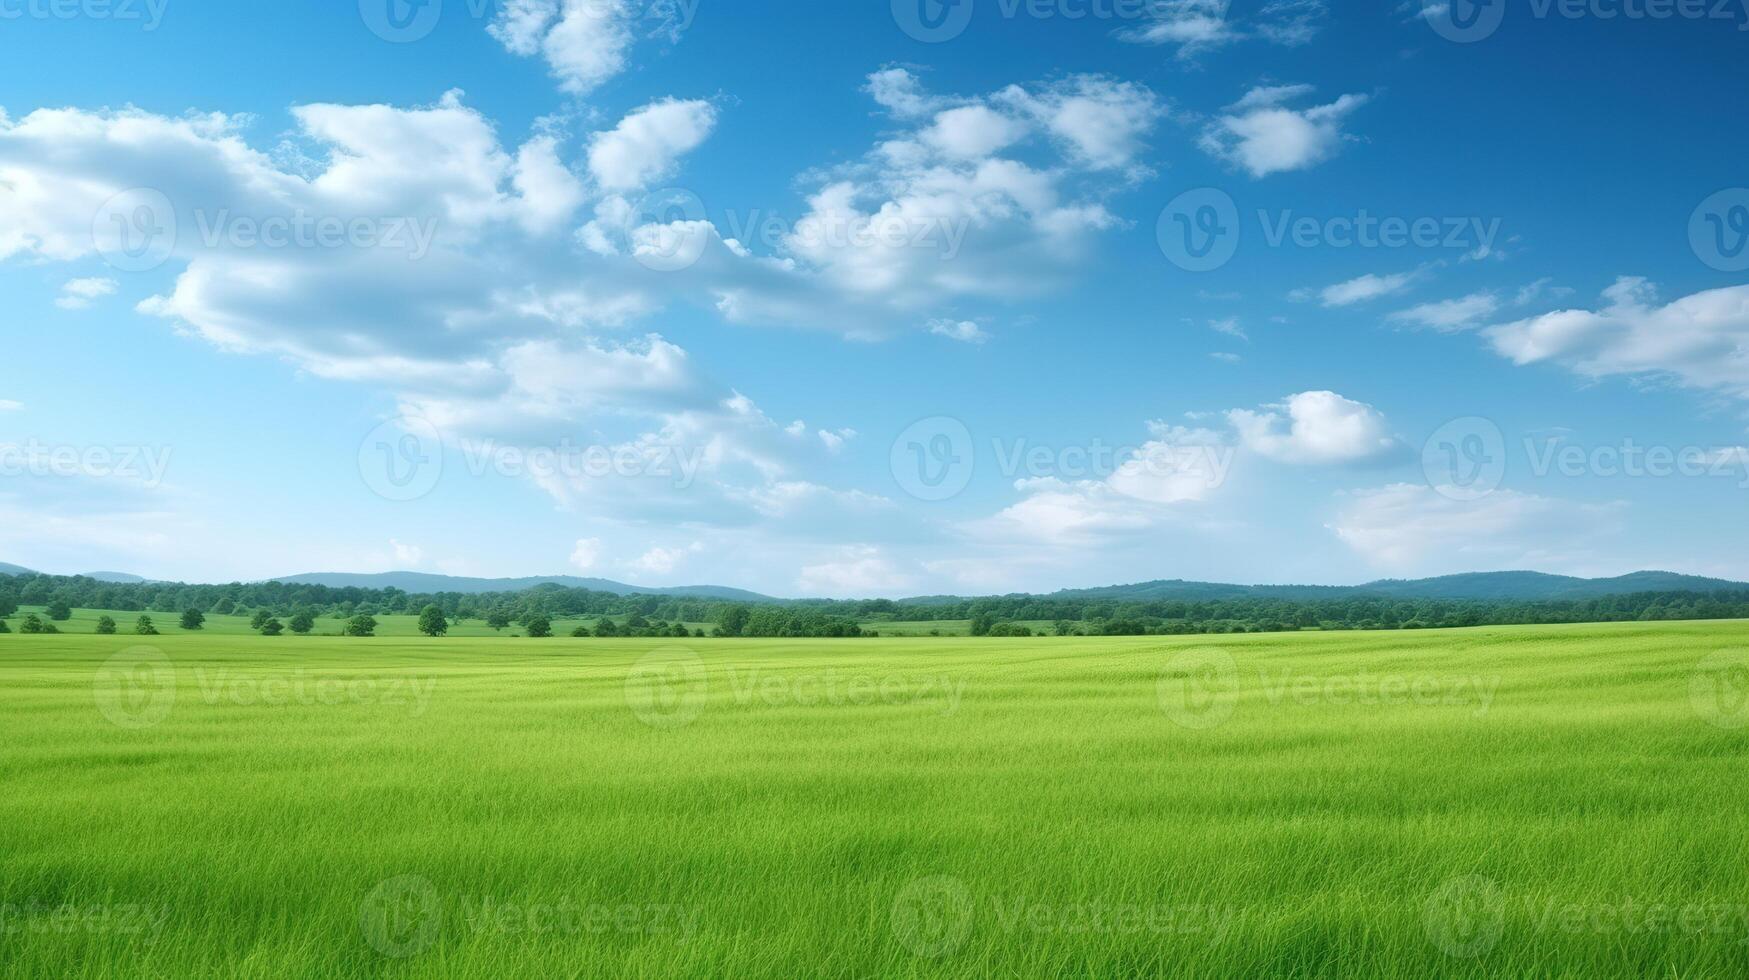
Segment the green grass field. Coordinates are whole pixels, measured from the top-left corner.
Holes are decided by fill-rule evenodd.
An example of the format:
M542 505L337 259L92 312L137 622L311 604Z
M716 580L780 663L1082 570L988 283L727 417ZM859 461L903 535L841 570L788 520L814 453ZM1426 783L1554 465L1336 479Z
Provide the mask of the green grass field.
M224 976L1320 976L1744 977L1749 962L1749 623L1671 623L1415 632L1057 640L660 641L263 637L212 632L151 637L0 635L0 974L7 977Z

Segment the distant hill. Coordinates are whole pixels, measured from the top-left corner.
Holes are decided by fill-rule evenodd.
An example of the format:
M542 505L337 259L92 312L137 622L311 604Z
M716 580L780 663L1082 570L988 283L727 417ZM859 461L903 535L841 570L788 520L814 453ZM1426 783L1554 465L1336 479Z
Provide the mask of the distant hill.
M122 584L139 584L149 581L143 577L126 573L98 571L94 572L84 573L84 577L107 583Z
M562 575L556 576L493 579L460 577L411 572L391 572L378 574L314 573L284 577L271 580L289 584L321 585L336 588L398 589L413 594L431 594L443 592L470 594L517 592L548 584L623 595L639 594L727 600L754 603L764 603L781 601L754 592L726 587L705 585L664 588L640 587L604 579Z
M1749 589L1749 584L1661 571L1644 571L1611 578L1588 579L1525 571L1462 574L1418 580L1382 580L1355 586L1269 585L1251 586L1171 580L1079 590L1066 590L1052 594L1050 598L1137 601L1166 599L1213 600L1258 597L1304 600L1329 599L1365 595L1417 599L1550 601L1649 592Z
M0 562L0 575L12 576L21 575L33 575L37 573L30 569L19 566L6 563Z

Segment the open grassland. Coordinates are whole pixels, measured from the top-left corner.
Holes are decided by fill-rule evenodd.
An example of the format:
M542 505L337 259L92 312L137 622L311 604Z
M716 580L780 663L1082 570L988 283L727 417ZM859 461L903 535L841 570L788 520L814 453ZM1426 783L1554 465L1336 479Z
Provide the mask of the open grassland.
M0 974L7 976L1093 976L1746 976L1749 957L1749 624L1729 622L1166 638L985 640L717 641L265 638L222 634L0 636Z

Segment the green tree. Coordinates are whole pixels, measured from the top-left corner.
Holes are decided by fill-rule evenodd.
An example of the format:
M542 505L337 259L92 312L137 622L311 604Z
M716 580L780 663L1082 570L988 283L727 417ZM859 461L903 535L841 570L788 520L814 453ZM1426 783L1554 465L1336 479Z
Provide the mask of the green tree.
M620 635L620 630L617 624L611 619L605 617L597 622L595 629L595 635L598 637L608 638Z
M537 615L529 620L527 627L527 635L532 638L550 638L553 634L550 620L545 615Z
M0 619L0 634L5 634L13 632L4 619Z
M284 629L283 624L276 618L269 618L263 625L260 630L262 635L271 637L281 635Z
M10 617L18 611L18 603L16 595L9 590L0 590L0 617Z
M367 614L360 614L348 620L344 628L344 635L351 637L373 637L378 624L375 618Z
M146 615L142 615L137 618L134 632L138 635L158 635L159 633L150 616Z
M180 627L185 630L194 631L203 629L205 616L200 610L190 608L184 611L180 619Z
M434 637L444 636L448 631L449 624L440 608L435 605L428 605L421 611L418 623L418 629L427 636Z
M107 615L99 616L96 627L96 633L102 635L112 635L117 633L117 623L115 619Z
M272 616L271 612L264 608L257 611L253 616L250 624L252 629L260 630Z
M507 610L500 609L493 609L486 617L486 625L496 631L506 628L511 624L511 617Z
M302 610L292 616L289 623L289 628L294 634L305 635L311 632L315 624L315 616L307 610Z
M62 622L70 620L72 613L72 608L66 600L55 600L47 605L45 612L48 618L52 621Z

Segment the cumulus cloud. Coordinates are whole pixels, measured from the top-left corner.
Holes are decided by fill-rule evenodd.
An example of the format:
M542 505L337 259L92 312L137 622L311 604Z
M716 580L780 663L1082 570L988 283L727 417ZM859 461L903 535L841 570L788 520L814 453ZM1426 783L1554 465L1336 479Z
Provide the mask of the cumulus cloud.
M1623 277L1603 293L1605 303L1599 310L1563 310L1487 328L1483 334L1496 352L1520 365L1551 361L1590 379L1614 376L1666 378L1692 388L1722 392L1737 398L1749 398L1749 286L1734 286L1700 292L1660 305L1655 287L1642 277Z
M704 551L703 543L696 542L686 547L674 548L654 547L626 566L636 572L658 576L669 575L686 562L689 556Z
M915 579L875 547L863 545L846 548L827 561L802 567L796 584L803 595L844 598L894 594L912 587Z
M1502 490L1474 499L1457 499L1466 495L1442 492L1424 485L1398 484L1354 493L1330 527L1337 537L1370 563L1398 571L1431 574L1466 571L1570 566L1583 557L1588 543L1618 527L1624 508L1619 504L1591 504Z
M581 571L590 571L595 568L603 553L603 544L600 538L578 539L575 545L569 559L572 566Z
M1257 178L1277 173L1307 169L1334 156L1346 138L1343 129L1346 118L1368 101L1367 95L1345 94L1333 102L1304 109L1290 109L1287 105L1312 91L1309 86L1256 87L1205 130L1199 145L1211 155L1232 162Z
M1289 396L1282 404L1265 406L1257 410L1231 410L1227 416L1246 448L1275 461L1293 464L1334 464L1359 462L1385 456L1402 448L1390 434L1384 416L1371 406L1347 399L1331 391L1310 391Z
M664 36L673 41L688 25L686 17L690 9L686 4L642 3L635 0L505 0L488 31L513 54L543 57L563 91L578 95L587 95L627 69L628 53L640 36Z
M695 149L707 139L716 124L716 109L708 102L670 99L648 105L626 116L612 131L596 134L588 150L589 170L603 189L614 192L635 190L672 175L679 157Z
M1393 313L1389 317L1390 321L1447 332L1465 330L1493 315L1501 307L1498 298L1491 292L1478 292L1460 298L1427 303Z

